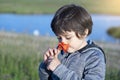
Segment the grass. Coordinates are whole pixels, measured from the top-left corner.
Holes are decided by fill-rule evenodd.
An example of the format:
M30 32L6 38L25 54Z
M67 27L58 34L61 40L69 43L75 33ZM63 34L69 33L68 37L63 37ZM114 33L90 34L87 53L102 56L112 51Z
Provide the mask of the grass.
M19 35L13 34L7 33L9 34L4 35L4 32L1 32L0 35L0 79L3 80L37 80L39 79L38 74L38 67L43 55L42 54L45 50L48 46L49 48L49 43L51 43L50 47L53 47L51 46L56 44L52 42L55 40L53 39L49 40L49 38L47 37L41 38L43 37L36 37L25 35Z
M45 36L47 37L39 36L40 37L24 34L20 34L4 32L0 32L0 80L39 80L38 72L38 68L39 64L41 61L43 57L42 57L45 50L50 47L55 47L57 43L56 39L53 37ZM120 46L119 44L115 44L114 43L114 48L113 48L109 46L113 45L112 43L108 43L98 42L97 43L104 48L107 58L107 65L106 80L120 80L120 76L119 78L120 72L119 62L120 52Z
M38 71L38 67L43 57L42 57L45 50L50 47L55 47L57 43L57 41L52 37L44 37L42 36L38 37L29 35L12 33L0 32L0 80L39 80ZM119 0L97 0L99 1L93 0L0 0L0 13L8 13L27 14L44 14L53 13L61 6L65 4L72 3L78 4L83 6L84 7L91 13L109 14L116 15L120 15L120 10L118 10L120 2ZM107 65L106 80L120 80L120 66L119 68L120 60L119 61L120 53L120 46L119 44L105 43L98 42L98 44L102 46L106 54L107 60Z
M106 75L106 79L104 80L120 80L120 76L119 76L120 74L120 70L118 70L110 68L111 69L107 69Z
M119 6L120 2L119 0L97 0L99 1L93 0L0 0L0 13L10 13L25 14L40 14L51 13L55 13L56 10L63 5L68 4L72 4L72 3L76 4L81 5L87 9L90 13L96 13L105 14L120 15L120 9L119 11L120 4Z

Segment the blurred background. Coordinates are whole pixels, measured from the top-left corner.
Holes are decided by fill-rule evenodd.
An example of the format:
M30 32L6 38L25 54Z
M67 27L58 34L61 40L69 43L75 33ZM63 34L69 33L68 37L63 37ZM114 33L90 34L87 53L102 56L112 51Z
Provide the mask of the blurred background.
M94 41L99 45L102 47L105 52L107 63L106 80L120 80L120 28L120 0L68 0L0 0L0 80L37 80L39 79L38 72L38 67L43 57L43 54L46 49L50 47L56 47L57 43L57 40L54 34L51 30L50 28L50 24L55 12L62 6L66 4L75 4L83 6L90 13L92 17L93 23L93 31L91 35L87 38Z

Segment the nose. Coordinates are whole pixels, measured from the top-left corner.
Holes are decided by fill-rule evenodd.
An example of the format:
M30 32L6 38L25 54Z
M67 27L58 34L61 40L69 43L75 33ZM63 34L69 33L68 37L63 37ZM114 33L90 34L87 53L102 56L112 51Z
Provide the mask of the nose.
M66 38L62 37L61 38L59 41L59 42L63 42L63 43L67 44L67 42Z

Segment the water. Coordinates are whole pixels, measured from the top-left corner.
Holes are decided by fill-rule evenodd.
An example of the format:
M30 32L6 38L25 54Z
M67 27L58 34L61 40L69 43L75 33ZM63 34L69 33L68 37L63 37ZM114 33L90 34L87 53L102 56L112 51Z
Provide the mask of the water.
M9 31L10 33L10 31L19 33L23 33L38 35L43 35L43 36L47 35L51 36L55 36L53 32L51 31L50 24L53 17L53 14L37 15L26 15L10 14L0 14L0 30ZM93 27L93 31L91 35L88 37L89 39L98 40L113 42L116 40L114 39L108 35L107 34L106 32L108 28L110 28L112 26L120 26L120 16L103 15L94 14L92 14L93 23L94 23Z
M39 31L40 35L47 35L45 34L53 35L52 31L50 29L50 23L52 19L53 15L24 15L10 14L0 14L0 29L3 30L8 31L12 31L20 33L24 33L33 34L33 33L35 30Z

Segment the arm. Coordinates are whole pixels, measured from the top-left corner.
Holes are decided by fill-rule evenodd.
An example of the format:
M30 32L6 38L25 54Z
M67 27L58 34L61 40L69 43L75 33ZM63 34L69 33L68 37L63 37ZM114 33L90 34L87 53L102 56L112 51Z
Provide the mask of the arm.
M81 73L79 74L78 75L76 71L73 71L69 69L65 66L62 64L61 64L52 72L55 74L62 80L82 80L80 79L85 80L104 80L105 74L105 64L104 57L103 53L102 53L98 51L95 51L90 54L92 55L87 54L87 56L85 60L86 62L85 61L85 66L83 65L78 65L83 67L83 69L79 69L81 70L79 72ZM81 57L84 58L85 58L85 56ZM78 67L77 65L76 67ZM80 70L78 69L76 69L78 70Z
M104 56L102 52L97 50L95 51L86 59L86 63L84 75L84 79L87 80L104 80L105 78L105 72L106 66Z
M61 64L52 72L60 78L60 80L81 80L81 79L77 73L76 72L69 69L65 66L62 64Z
M40 80L48 80L50 73L51 72L46 69L46 64L43 62L42 62L39 67L39 74Z
M57 58L57 56L59 52L56 48L54 49L49 49L45 52L44 56L44 60L43 61L40 65L39 68L39 72L40 80L49 80L50 76L51 78L52 70L54 70L57 66L58 64L59 66L60 62Z

